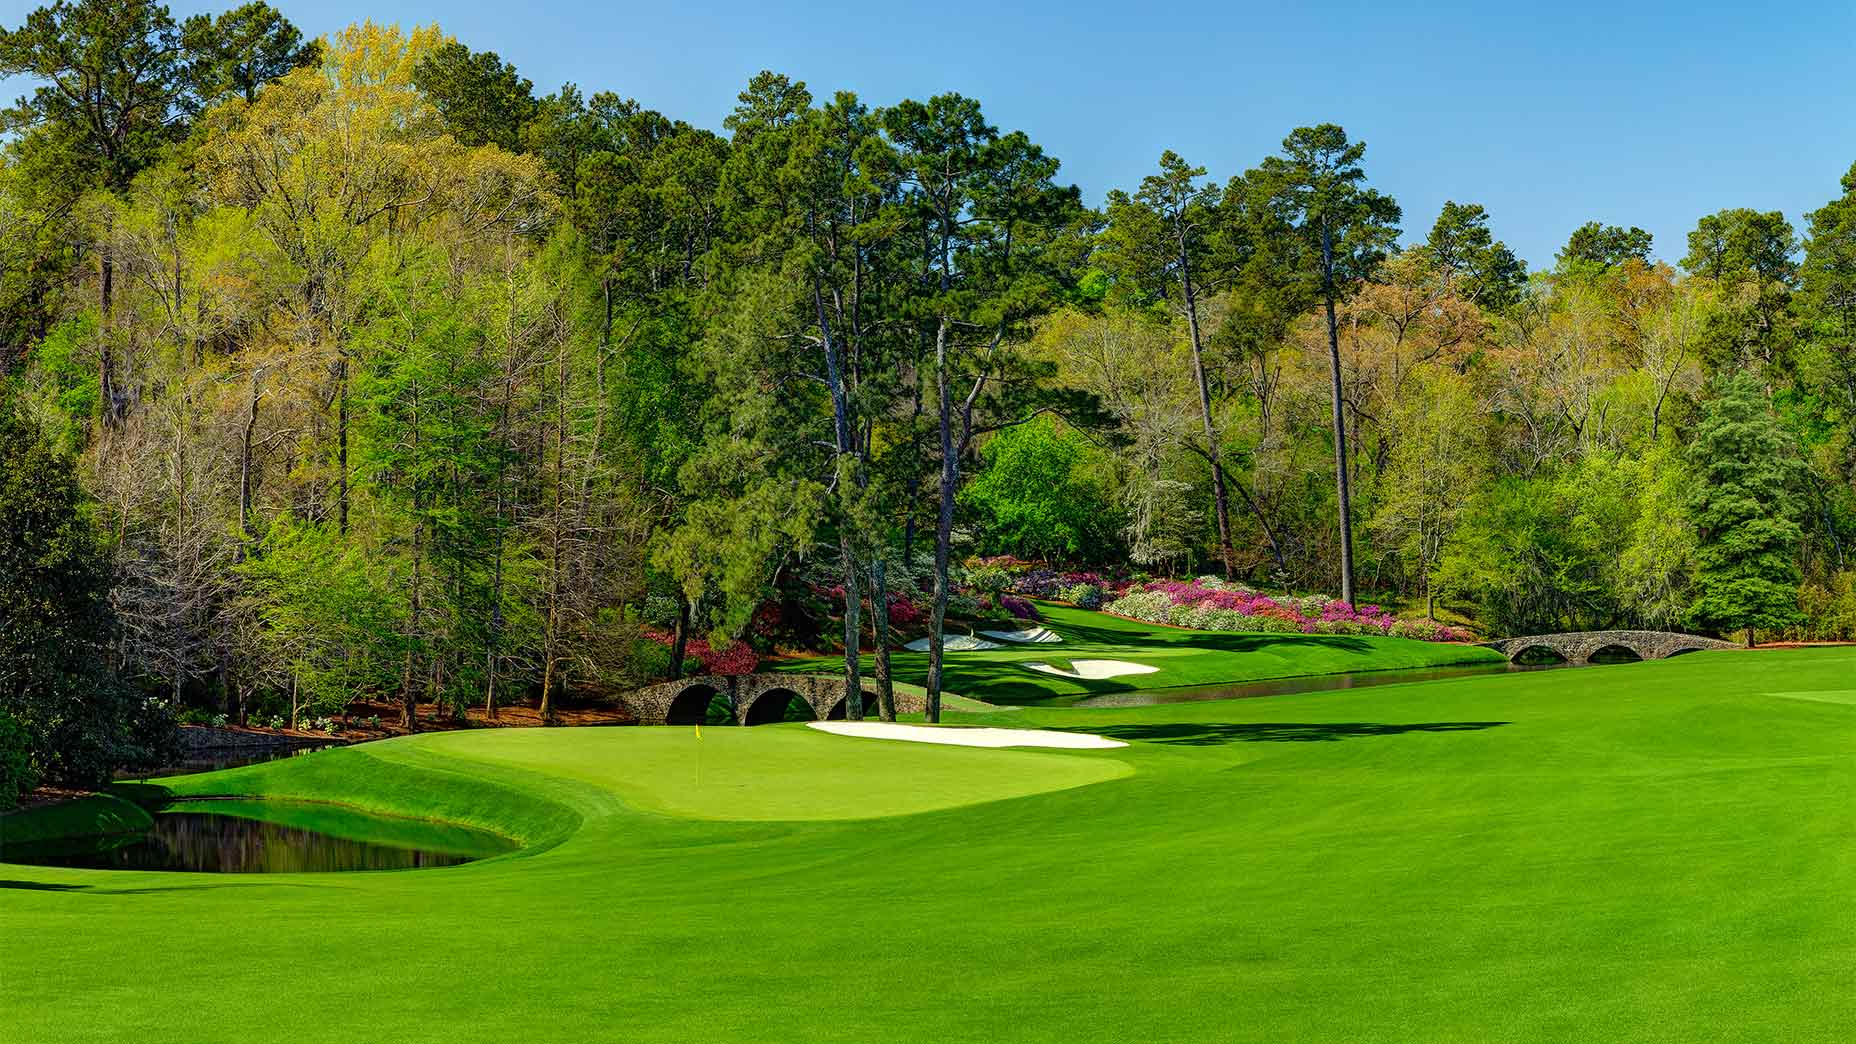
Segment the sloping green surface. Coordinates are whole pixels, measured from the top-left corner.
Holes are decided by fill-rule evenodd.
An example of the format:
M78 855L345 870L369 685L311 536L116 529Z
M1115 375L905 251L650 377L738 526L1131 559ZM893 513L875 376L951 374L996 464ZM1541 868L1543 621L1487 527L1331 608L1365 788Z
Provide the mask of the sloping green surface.
M1060 698L1162 688L1199 687L1302 676L1504 662L1500 654L1482 647L1385 637L1211 632L1162 627L1041 601L1038 606L1046 625L1063 637L1061 643L1008 645L1000 649L946 653L945 689L996 704L1030 704ZM1156 672L1094 681L1055 676L1025 668L1027 662L1062 663L1078 659L1121 660L1156 667ZM893 652L892 669L897 680L918 686L926 681L927 652ZM769 662L760 669L813 673L832 670L835 661L828 657ZM866 655L862 664L866 674L874 670L874 660Z
M1856 716L1843 704L1773 696L1848 690L1856 650L1698 653L1668 661L1232 701L1107 710L998 710L971 721L1104 732L1131 746L1099 752L978 751L809 735L799 726L703 731L734 772L791 760L794 772L767 771L763 788L813 819L724 819L706 798L685 809L671 749L692 735L644 728L470 733L388 742L180 781L175 787L314 797L462 822L530 840L524 852L437 871L256 877L0 868L0 1038L14 1042L420 1041L881 1042L1048 1041L1548 1042L1841 1041L1856 1021L1856 757ZM885 775L956 790L949 807L911 812ZM1049 766L1068 761L1132 772L1091 786ZM835 818L862 786L871 818ZM990 801L1040 774L1051 789Z

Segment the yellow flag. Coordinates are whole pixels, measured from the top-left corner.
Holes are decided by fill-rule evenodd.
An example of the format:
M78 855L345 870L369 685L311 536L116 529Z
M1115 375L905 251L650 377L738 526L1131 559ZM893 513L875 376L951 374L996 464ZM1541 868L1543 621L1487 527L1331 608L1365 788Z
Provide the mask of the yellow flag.
M700 740L701 736L701 727L700 723L696 723L695 728L695 734L697 739Z

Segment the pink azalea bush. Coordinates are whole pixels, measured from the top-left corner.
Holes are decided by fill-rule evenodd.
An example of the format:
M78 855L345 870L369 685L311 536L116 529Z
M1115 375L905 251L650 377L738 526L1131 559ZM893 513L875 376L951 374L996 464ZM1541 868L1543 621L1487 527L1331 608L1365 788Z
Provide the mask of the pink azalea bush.
M1355 606L1340 600L1296 599L1281 601L1240 586L1228 585L1209 577L1190 581L1164 580L1147 583L1102 607L1105 612L1144 621L1203 630L1285 633L1391 635L1430 641L1466 641L1469 636L1456 629L1429 621L1402 621L1375 604Z
M1001 606L1015 618L1021 620L1036 620L1040 618L1037 610L1028 600L1010 595L1002 595L999 600Z
M744 641L735 641L720 651L713 648L708 640L692 637L686 642L685 657L699 664L701 674L738 675L752 673L758 665L759 656L750 644ZM672 635L659 630L648 628L643 631L644 637L667 648L673 647L674 639Z

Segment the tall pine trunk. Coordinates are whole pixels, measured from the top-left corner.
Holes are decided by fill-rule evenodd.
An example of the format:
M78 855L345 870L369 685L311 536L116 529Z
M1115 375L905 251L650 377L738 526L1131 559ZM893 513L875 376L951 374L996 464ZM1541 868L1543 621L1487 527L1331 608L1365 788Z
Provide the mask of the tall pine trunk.
M861 635L860 600L855 556L848 528L841 527L839 535L840 552L845 581L845 610L843 623L845 649L844 694L846 718L858 722L863 719L863 696L861 684L860 643Z
M1201 416L1208 457L1212 470L1216 516L1224 575L1228 580L1234 577L1234 549L1231 531L1229 501L1226 479L1222 465L1218 434L1213 417L1208 380L1203 360L1202 339L1196 305L1196 292L1193 284L1183 235L1180 242L1179 267L1182 296L1188 321L1194 372L1201 409Z
M1338 339L1338 325L1333 278L1333 248L1331 231L1323 225L1324 300L1329 350L1333 428L1339 521L1341 600L1350 605L1355 604L1354 573L1351 516L1351 493L1343 393L1343 371Z
M539 713L544 724L553 724L555 715L554 694L559 681L558 667L564 570L564 457L569 373L565 344L557 348L558 387L555 432L555 453L551 535L551 577L544 640L544 676Z
M114 265L111 251L106 239L99 252L99 289L100 301L99 344L99 375L101 407L105 426L114 426L120 415L114 379L114 361L112 336Z
M890 636L887 601L886 565L882 548L879 547L872 560L871 569L873 650L880 720L894 723L896 716L889 646Z
M815 275L812 286L816 317L825 356L827 381L833 405L835 450L833 459L835 478L842 510L839 522L839 543L845 595L844 634L844 682L846 715L849 720L863 720L860 654L861 631L857 561L854 549L855 505L857 483L849 472L855 458L853 428L841 354L827 314L819 281Z
M925 703L926 721L937 724L940 720L944 659L944 629L949 593L949 562L954 513L954 498L958 475L958 464L952 431L952 409L948 377L948 320L944 317L940 322L936 337L936 376L938 403L938 431L941 451L940 500L937 515L931 619L930 656Z

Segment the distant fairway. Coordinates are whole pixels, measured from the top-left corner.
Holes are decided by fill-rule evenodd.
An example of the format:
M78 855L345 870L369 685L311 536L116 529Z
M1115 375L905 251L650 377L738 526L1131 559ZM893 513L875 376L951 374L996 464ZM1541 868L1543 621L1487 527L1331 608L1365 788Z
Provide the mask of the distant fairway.
M216 876L0 867L0 1041L35 1042L767 1042L1230 1041L1365 1042L1840 1041L1856 1022L1856 707L1849 704L1856 649L1697 653L1674 660L1244 700L1121 709L995 711L960 721L1098 732L1131 745L1104 751L984 750L832 736L798 726L686 729L505 730L422 736L181 780L175 790L316 798L483 827L526 841L525 851L451 869L328 875Z
M1047 625L1064 639L1052 644L1007 644L1002 649L946 653L946 690L1005 704L1031 704L1055 699L1148 689L1207 686L1314 675L1474 664L1500 664L1502 655L1481 647L1389 637L1211 632L1158 626L1041 601L1038 605ZM1076 679L1043 673L1023 665L1033 662L1062 665L1073 659L1117 660L1158 668L1155 672L1097 680ZM915 685L925 683L928 661L926 652L894 652L891 665L898 681ZM765 663L761 670L830 671L833 658L810 658ZM874 670L873 658L862 658L865 672Z

